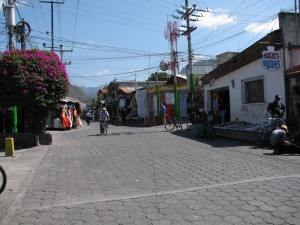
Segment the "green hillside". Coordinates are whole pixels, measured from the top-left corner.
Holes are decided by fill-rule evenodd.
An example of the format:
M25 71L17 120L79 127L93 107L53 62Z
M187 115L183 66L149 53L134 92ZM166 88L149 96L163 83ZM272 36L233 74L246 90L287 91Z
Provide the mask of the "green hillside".
M84 90L79 87L72 85L70 85L69 91L67 95L69 97L77 99L81 102L89 104L90 102L91 104L92 98L92 97L87 94Z

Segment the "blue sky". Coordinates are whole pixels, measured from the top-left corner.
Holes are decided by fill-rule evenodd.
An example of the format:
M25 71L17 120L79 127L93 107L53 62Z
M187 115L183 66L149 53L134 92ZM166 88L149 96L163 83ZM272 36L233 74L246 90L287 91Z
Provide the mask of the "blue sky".
M164 34L167 26L167 21L176 21L171 15L178 16L177 9L181 9L185 4L185 0L71 0L60 0L65 4L53 4L54 10L54 46L57 50L61 44L66 51L63 55L63 61L72 63L66 66L72 84L87 87L104 86L115 79L119 81L132 80L146 80L150 74L158 71L160 61L170 59L170 45ZM277 13L282 12L294 12L294 0L189 0L189 6L196 4L196 9L210 11L206 12L195 11L200 21L190 23L197 28L191 35L194 58L213 58L217 55L227 51L241 51L249 46L271 31L278 28ZM31 32L27 42L27 48L38 48L50 51L51 43L51 4L41 2L37 0L18 0L16 4L16 23L22 18L31 25ZM185 67L188 56L188 44L186 36L181 36L177 41L178 56L180 63L180 68ZM0 18L1 27L0 38L0 50L3 51L7 49L8 40L5 25L5 17L1 13ZM176 20L179 25L185 25L184 20ZM21 48L18 43L15 48ZM47 48L42 47L44 42Z

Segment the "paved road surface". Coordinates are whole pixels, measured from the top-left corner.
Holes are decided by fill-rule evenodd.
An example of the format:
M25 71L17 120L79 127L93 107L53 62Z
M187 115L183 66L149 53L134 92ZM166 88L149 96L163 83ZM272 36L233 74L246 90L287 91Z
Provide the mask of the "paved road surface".
M16 158L3 157L4 151L0 152L0 164L6 168L9 180L7 188L0 197L0 225L27 224L69 224L142 225L153 224L158 225L225 224L300 224L300 156L294 155L271 156L272 151L267 149L258 149L246 143L218 138L213 141L202 139L196 139L192 130L179 133L166 132L162 126L154 127L127 127L109 125L108 136L100 136L97 122L89 126L64 132L58 131L51 131L54 140L52 145L20 150L16 150Z

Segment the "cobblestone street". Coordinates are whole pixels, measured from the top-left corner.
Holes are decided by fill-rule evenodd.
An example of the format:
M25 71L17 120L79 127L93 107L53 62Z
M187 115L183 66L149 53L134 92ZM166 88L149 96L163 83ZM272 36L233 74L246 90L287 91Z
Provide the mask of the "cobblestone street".
M0 224L7 225L24 224L51 224L60 225L65 224L148 225L234 224L300 224L300 157L296 155L272 155L272 150L257 148L251 144L227 139L216 138L212 141L207 139L196 139L193 130L178 132L166 132L162 126L150 127L130 127L109 125L107 136L99 136L99 123L91 123L91 125L68 131L50 131L53 135L53 145L17 150L15 158L4 157L4 151L0 151L0 164L7 170L8 184L6 189L0 196Z

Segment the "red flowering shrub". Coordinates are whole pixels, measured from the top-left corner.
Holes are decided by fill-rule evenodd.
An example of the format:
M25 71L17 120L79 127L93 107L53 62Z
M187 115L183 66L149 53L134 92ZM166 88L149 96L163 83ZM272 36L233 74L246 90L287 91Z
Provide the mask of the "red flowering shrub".
M53 51L29 50L22 51L20 50L13 51L8 51L4 52L2 61L0 60L1 67L0 78L0 102L6 102L9 104L13 103L18 105L21 104L31 104L43 106L48 106L55 103L67 93L69 84L69 79L65 69L65 65L60 60L58 56Z
M65 97L69 87L69 79L65 69L65 65L60 60L58 56L54 52L37 50L17 50L4 52L3 57L0 61L0 104L10 106L15 105L19 107L26 108L27 111L30 110L33 117L38 117L36 109L43 111L43 114L63 97ZM30 119L35 123L44 123L45 126L45 118L38 118L37 122L35 118ZM42 132L39 127L35 132ZM36 126L33 123L32 126ZM44 122L40 121L42 119Z

